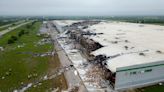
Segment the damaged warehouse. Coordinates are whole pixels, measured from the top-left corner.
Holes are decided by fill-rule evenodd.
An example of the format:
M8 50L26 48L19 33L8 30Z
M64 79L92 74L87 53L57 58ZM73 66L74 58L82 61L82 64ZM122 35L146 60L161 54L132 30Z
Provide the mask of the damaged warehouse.
M126 23L122 23L110 22L112 23L101 22L101 23L81 29L75 30L77 27L69 32L70 38L73 39L80 44L83 49L84 47L86 54L87 52L88 57L92 57L93 58L87 60L94 62L96 64L100 64L102 68L106 71L106 76L105 74L106 79L110 81L110 83L113 87L116 90L120 90L130 88L136 88L150 85L158 83L164 81L164 76L163 72L164 64L164 54L162 53L157 53L158 49L163 49L161 46L157 45L153 47L149 45L144 45L147 43L142 43L147 41L149 37L148 35L157 36L162 40L163 39L164 40L162 36L153 29L156 29L156 26L148 25L141 28L138 24ZM117 29L113 29L112 31L112 26L118 26ZM131 30L132 26L136 28L136 30ZM141 35L146 34L145 38ZM130 27L125 28L124 25L128 26ZM137 33L138 30L141 30L141 32ZM144 41L140 40L141 36ZM136 37L130 36L134 34ZM155 43L158 44L160 43ZM160 74L158 73L161 72Z
M155 25L149 25L145 24L145 25L141 27L140 24L120 22L113 22L103 21L95 22L85 21L80 21L82 22L77 22L72 25L68 25L63 27L65 31L60 38L64 37L63 42L70 44L70 48L75 51L80 52L84 55L88 62L82 63L82 60L80 65L85 65L83 66L91 65L91 67L87 69L86 75L88 75L84 77L90 77L86 81L83 77L83 82L88 81L92 82L95 81L101 85L96 86L103 88L108 86L102 86L102 81L106 85L110 86L115 90L125 90L131 88L136 88L145 87L151 85L157 84L164 81L164 73L163 75L164 69L164 49L162 45L162 40L164 40L163 35L162 35L164 31L160 31L156 29L164 30L164 27ZM96 77L100 76L95 74L100 74L103 79ZM76 55L72 56L75 58ZM66 48L68 46L63 46ZM82 24L85 22L85 25ZM85 75L80 75L83 76Z

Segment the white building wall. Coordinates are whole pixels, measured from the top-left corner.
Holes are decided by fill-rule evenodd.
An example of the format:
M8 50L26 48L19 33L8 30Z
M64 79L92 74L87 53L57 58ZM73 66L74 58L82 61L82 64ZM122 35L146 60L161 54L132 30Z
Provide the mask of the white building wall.
M161 62L156 62L147 64L137 65L128 67L118 68L117 69L116 75L115 88L116 90L129 88L133 88L145 86L160 82L164 81L164 61L159 61Z

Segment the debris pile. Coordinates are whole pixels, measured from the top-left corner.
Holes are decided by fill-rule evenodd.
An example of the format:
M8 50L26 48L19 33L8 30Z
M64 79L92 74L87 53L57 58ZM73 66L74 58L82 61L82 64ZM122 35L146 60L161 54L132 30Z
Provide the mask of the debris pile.
M25 43L24 43L20 45L17 45L17 48L21 48L25 46Z
M68 92L78 92L79 88L79 86L72 86L74 87L70 87L68 90Z
M40 53L36 53L32 55L35 57L42 57L47 56L51 56L55 55L55 51L51 51L53 52Z
M92 67L87 71L86 76L85 82L87 82L92 86L100 88L102 88L106 87L107 82L106 84L105 80L105 76L106 72L105 71L101 66L97 65L92 65L94 66L90 66Z
M39 53L27 52L17 52L17 54L29 54L34 56L35 57L39 57L50 56L54 56L55 55L55 51L50 51L52 52Z
M42 40L38 41L37 45L42 45L46 44L51 43L51 39L49 38L43 38L45 39L40 39Z
M52 88L49 90L53 90L50 92L59 92L59 88Z

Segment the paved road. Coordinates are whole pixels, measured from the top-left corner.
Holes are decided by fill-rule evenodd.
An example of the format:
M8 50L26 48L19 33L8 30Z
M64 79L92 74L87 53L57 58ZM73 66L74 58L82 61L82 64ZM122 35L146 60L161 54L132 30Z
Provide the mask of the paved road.
M32 22L30 21L28 22L26 22L15 26L10 28L11 29L5 29L7 30L0 31L0 37L5 34L17 28L27 24Z
M22 20L12 23L1 26L0 27L1 28L3 28L11 26L14 24L17 24L15 25L25 22L25 20Z
M60 45L57 41L56 38L57 34L58 34L56 29L51 27L49 27L51 32L51 37L52 37L54 41L55 47L56 50L62 66L67 66L72 64L72 63L69 59L67 55ZM72 69L72 70L65 72L64 74L67 81L67 83L69 87L74 86L81 84L82 84L80 87L79 92L87 92L87 90L84 85L79 75L75 75L74 72L76 69Z

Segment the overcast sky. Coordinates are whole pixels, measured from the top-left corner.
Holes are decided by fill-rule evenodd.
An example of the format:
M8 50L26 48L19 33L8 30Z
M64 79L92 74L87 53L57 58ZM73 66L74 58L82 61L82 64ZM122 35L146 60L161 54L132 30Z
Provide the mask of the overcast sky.
M164 0L0 0L0 15L44 15L69 16L78 15L84 16L98 15L96 16L102 15L100 16L115 15L164 15Z

